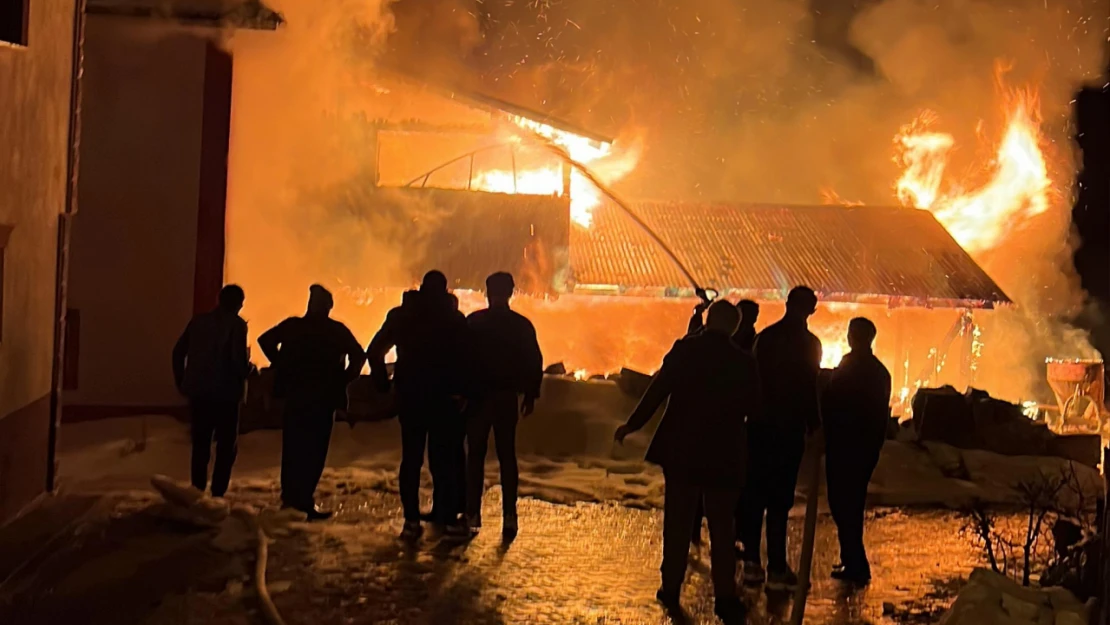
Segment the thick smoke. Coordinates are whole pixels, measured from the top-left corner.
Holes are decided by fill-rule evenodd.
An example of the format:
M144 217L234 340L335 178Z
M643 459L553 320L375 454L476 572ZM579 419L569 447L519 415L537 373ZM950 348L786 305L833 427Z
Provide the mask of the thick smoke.
M358 201L373 182L373 146L366 131L367 93L365 83L373 67L374 51L379 49L393 25L386 2L348 0L319 3L304 0L272 3L287 21L279 31L237 31L229 43L234 58L233 111L229 172L226 274L229 281L241 283L247 290L246 312L254 336L286 316L302 312L309 284L317 282L330 286L380 284L400 268L401 250L393 244L403 223L381 214L362 211Z
M892 160L894 134L926 108L937 112L940 128L956 137L951 173L989 162L1004 120L1004 102L995 79L997 62L1006 63L1005 84L1038 88L1056 194L1050 211L977 259L1021 307L988 323L983 366L1013 371L1013 397L1033 390L1045 355L1089 356L1085 341L1064 323L1084 304L1070 264L1070 206L1075 167L1071 145L1070 106L1076 87L1101 73L1107 26L1102 0L884 0L837 2L830 0L691 0L679 3L662 0L387 0L315 2L288 0L274 4L288 22L278 33L238 33L231 43L236 60L229 200L229 278L245 284L255 326L296 311L311 281L370 285L401 268L394 234L407 225L358 210L374 156L366 132L368 120L399 112L382 110L372 95L376 68L388 66L470 87L565 118L602 133L643 136L646 145L639 167L616 187L630 197L820 203L823 189L869 204L893 204L898 167Z

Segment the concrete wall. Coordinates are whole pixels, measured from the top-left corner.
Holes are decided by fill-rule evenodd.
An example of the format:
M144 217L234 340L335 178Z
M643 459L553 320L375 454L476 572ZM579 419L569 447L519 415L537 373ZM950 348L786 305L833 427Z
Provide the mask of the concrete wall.
M9 518L45 489L48 457L49 401L54 342L58 215L65 210L73 35L74 3L66 0L43 0L30 4L27 48L0 44L0 225L12 227L4 255L2 325L0 340L0 523Z
M137 20L90 15L86 26L79 210L74 222L71 250L69 308L78 310L81 322L77 348L77 385L65 394L66 411L82 407L129 406L138 409L178 405L182 402L173 385L170 355L175 340L192 314L201 164L206 42L201 34Z

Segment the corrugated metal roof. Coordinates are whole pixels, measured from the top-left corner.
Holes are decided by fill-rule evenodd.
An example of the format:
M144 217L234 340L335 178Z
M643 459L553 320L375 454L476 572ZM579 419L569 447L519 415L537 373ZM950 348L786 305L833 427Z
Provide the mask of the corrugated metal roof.
M988 307L1010 301L994 281L968 256L930 212L905 208L728 204L678 202L636 202L630 206L668 245L701 285L732 294L775 299L797 284L806 284L828 301L871 301L895 305L921 305L939 307ZM581 287L609 285L626 294L689 295L688 282L654 241L616 205L606 204L595 209L591 229L571 228L570 261L575 283Z

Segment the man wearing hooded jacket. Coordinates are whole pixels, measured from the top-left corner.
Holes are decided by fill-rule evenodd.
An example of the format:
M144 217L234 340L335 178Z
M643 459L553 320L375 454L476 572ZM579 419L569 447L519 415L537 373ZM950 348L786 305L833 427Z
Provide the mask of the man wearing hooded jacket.
M396 346L397 357L392 382L397 394L402 437L402 457L399 474L399 484L405 521L402 537L413 540L422 533L419 494L420 477L426 449L433 480L433 521L449 530L463 530L459 523L465 506L465 425L458 399L464 392L463 361L467 327L465 318L458 310L457 299L447 291L447 280L443 273L434 270L425 274L419 290L405 292L401 305L391 310L367 349L372 378L380 391L388 391L391 384L385 365L385 355Z

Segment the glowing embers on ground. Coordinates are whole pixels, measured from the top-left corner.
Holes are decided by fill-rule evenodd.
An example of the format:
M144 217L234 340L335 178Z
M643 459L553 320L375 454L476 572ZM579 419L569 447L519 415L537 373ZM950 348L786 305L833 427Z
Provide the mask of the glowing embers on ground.
M576 162L588 166L595 177L607 185L623 178L635 168L640 156L640 146L637 140L627 145L597 141L519 116L513 116L509 140L522 145L539 144L533 137L521 135L520 130L562 148ZM475 173L471 188L488 192L557 195L564 192L563 164L552 153L548 163L540 167L528 166L515 170L489 169ZM584 228L591 227L593 209L601 203L602 195L592 182L578 171L570 171L569 190L572 222Z
M1034 91L1027 89L1008 93L1005 129L992 161L973 174L977 177L986 176L986 182L968 190L958 183L946 183L945 174L955 142L952 136L932 129L938 120L932 112L926 111L915 121L903 127L895 139L897 150L896 161L905 168L895 187L899 200L905 205L930 210L964 249L973 254L991 249L1004 239L1008 232L1048 209L1052 185L1042 148L1038 99Z

